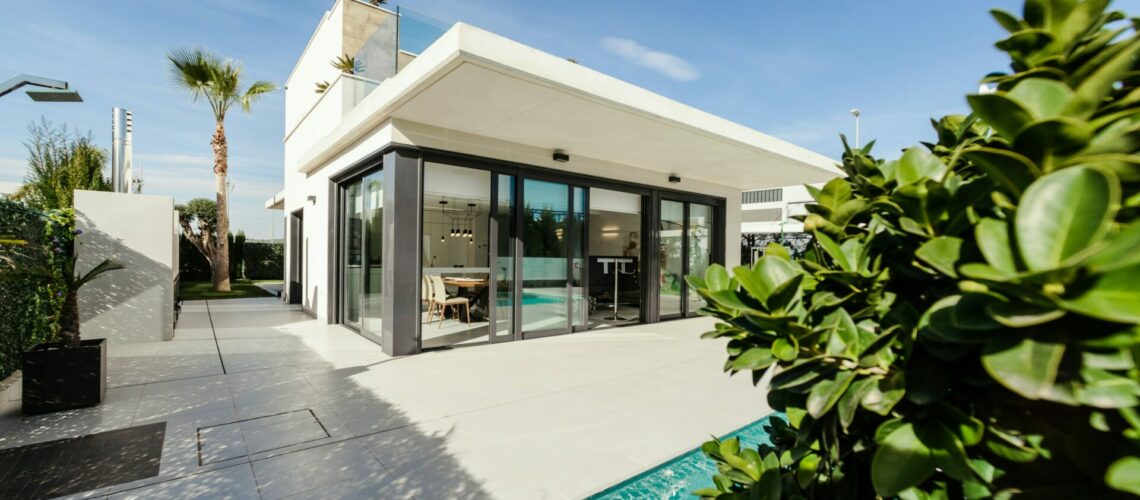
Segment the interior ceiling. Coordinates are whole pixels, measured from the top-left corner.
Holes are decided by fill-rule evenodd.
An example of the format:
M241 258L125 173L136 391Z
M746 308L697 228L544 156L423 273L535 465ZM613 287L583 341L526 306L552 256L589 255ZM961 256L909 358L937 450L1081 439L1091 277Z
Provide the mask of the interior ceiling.
M513 76L466 61L408 101L391 115L397 118L546 149L564 149L570 154L600 159L722 184L744 185L749 187L776 186L825 181L834 175L755 147L624 109L614 104L586 98L561 89Z

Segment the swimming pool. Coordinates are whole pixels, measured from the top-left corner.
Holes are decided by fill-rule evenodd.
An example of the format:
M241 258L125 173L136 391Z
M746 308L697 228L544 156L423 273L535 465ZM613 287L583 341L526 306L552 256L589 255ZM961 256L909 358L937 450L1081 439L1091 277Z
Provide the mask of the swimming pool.
M695 498L691 493L696 490L714 487L712 476L717 473L716 465L704 456L698 447L692 450L589 497L592 500L643 499L690 499ZM763 443L770 443L768 435L762 427L772 418L783 418L779 415L773 414L745 426L722 437L722 439L736 437L740 439L742 448L749 447L754 448Z

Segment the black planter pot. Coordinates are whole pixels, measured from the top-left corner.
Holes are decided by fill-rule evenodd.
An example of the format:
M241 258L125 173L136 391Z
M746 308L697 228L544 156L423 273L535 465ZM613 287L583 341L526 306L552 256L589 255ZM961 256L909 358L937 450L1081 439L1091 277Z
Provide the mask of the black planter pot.
M37 344L23 353L22 366L22 411L30 415L97 405L103 400L106 390L106 368L107 364L106 339L82 340L80 347L63 347L63 343Z

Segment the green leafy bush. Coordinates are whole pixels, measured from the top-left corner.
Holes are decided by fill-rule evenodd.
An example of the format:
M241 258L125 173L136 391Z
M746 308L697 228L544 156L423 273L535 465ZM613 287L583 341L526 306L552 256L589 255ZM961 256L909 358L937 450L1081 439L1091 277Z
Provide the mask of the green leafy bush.
M244 243L243 265L245 277L252 280L267 279L283 279L284 247L283 242L271 241L259 241L249 240Z
M752 267L711 267L704 277L687 278L708 303L702 312L723 320L706 337L729 338L727 372L750 371L757 384L770 371L768 403L788 416L788 428L773 430L779 439L759 450L741 450L734 440L707 442L703 450L719 464L716 488L697 492L704 497L744 498L818 497L983 498L1021 495L1051 498L1101 498L1140 493L1140 374L1140 154L1140 38L1122 13L1106 11L1108 1L1028 0L1022 18L997 10L992 14L1011 35L996 44L1012 58L1012 73L988 76L996 91L967 97L972 116L949 116L934 122L938 141L907 150L898 160L883 161L870 156L871 147L845 150L842 168L847 175L811 192L816 202L803 222L816 239L803 259L795 261L777 244Z
M56 248L69 249L73 247L74 231L74 216L71 210L39 210L18 202L0 198L0 379L19 369L22 351L38 343L55 341L59 332L59 319L65 300L65 290L60 281L70 251L56 252Z

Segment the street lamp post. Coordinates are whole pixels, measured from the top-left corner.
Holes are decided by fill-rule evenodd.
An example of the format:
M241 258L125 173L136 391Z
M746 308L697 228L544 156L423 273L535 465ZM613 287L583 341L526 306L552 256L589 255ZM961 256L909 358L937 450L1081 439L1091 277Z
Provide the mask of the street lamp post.
M26 92L33 101L42 102L82 102L82 99L77 91L69 88L68 82L40 77L26 74L19 74L0 84L0 98L26 85L39 87L43 89L33 89Z
M855 108L850 110L850 112L855 118L855 144L856 148L861 148L860 135L860 119L861 113L859 109Z

